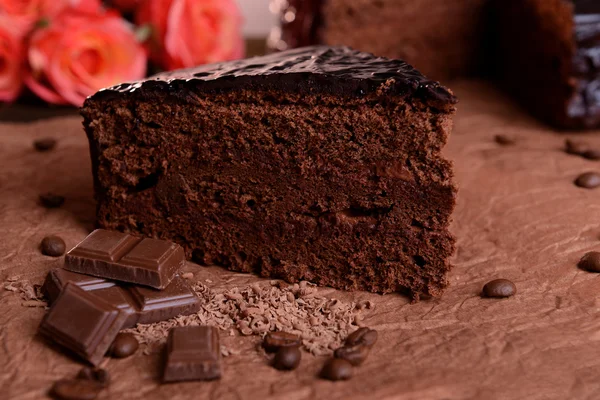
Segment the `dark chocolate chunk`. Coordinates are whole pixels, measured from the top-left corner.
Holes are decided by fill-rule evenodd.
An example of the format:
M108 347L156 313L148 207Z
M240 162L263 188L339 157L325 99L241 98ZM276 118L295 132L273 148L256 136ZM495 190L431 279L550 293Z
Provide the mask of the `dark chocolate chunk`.
M105 369L99 368L83 367L79 372L76 377L77 379L90 380L95 382L104 388L108 386L110 382L110 377L109 373Z
M591 189L596 188L600 185L600 174L593 172L588 172L582 174L576 178L575 182L574 182L576 186L583 188Z
M184 264L185 260L185 255L181 246L168 241L135 237L121 232L98 229L93 232L83 241L70 251L65 258L65 269L72 271L105 278L163 289L168 285Z
M578 264L579 267L585 270L592 272L600 272L600 252L592 251L585 254L581 259Z
M68 282L42 321L39 331L42 335L62 346L94 365L98 365L101 361L118 333L122 328L128 316L117 308L89 292L83 290L74 284Z
M336 349L334 353L334 357L346 360L350 362L353 366L357 366L363 363L366 359L370 351L369 347L363 344L360 344L352 346L344 346Z
M95 399L103 388L98 383L91 380L83 379L65 379L55 382L49 393L52 398L59 400L91 400Z
M55 257L59 257L63 255L66 249L66 245L63 239L55 235L51 235L44 238L41 243L41 250L42 254L49 256Z
M263 343L264 348L268 353L272 353L277 352L280 348L285 347L297 347L302 344L301 339L296 335L286 332L280 331L275 332L269 332L265 337Z
M517 290L515 285L512 281L505 279L495 279L485 284L482 291L482 295L485 297L494 298L503 298L510 297L516 294Z
M177 327L170 330L168 335L165 364L163 378L163 382L170 382L196 380L213 380L221 377L221 357L218 332L218 328L207 326L188 326L186 327Z
M65 197L51 193L46 193L39 196L40 202L41 205L47 208L57 208L63 205L65 201Z
M141 286L125 285L95 277L68 271L61 268L50 270L42 287L42 291L48 300L50 304L56 299L67 282L71 282L101 298L129 315L123 328L133 327L138 323L148 324L165 320L181 315L188 315L197 312L200 308L200 301L189 285L183 278L176 276L164 290L158 290Z
M366 327L362 327L352 333L347 337L345 342L346 346L352 347L358 345L363 345L370 348L375 344L378 338L378 332Z
M352 364L348 361L344 359L338 358L330 358L325 364L321 372L321 377L332 381L347 380L351 378L353 373L353 369Z
M132 355L136 352L139 347L139 343L133 334L124 332L120 332L117 336L113 342L109 351L110 355L115 358L124 358L128 357Z
M504 146L507 146L516 144L516 139L503 134L499 134L494 137L494 138L496 142L497 143Z
M46 138L41 138L34 141L34 147L37 151L42 152L48 151L53 149L56 145L56 139L48 137L44 137Z
M301 352L298 346L285 346L279 348L275 355L273 362L274 367L279 370L291 370L295 369L299 366L301 359Z

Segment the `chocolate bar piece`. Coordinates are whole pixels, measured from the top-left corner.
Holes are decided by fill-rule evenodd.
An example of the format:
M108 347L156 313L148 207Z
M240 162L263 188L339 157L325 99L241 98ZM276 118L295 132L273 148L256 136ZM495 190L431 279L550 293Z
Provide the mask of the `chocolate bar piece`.
M163 289L167 286L184 264L185 256L183 249L178 245L171 242L161 240L135 237L131 235L114 231L98 229L93 232L83 241L68 253L65 258L65 269L72 271L105 278Z
M128 313L129 316L123 328L133 327L138 323L146 324L166 320L181 315L188 315L197 312L200 308L200 301L183 278L176 276L164 290L158 290L142 286L126 285L85 275L72 272L58 268L50 271L44 283L42 289L51 305L59 295L65 285L70 282L100 297L106 302Z
M49 311L44 318L39 328L41 334L93 364L98 366L118 333L123 327L128 317L127 313L91 293L84 290L75 284L67 283Z
M167 352L166 361L163 378L163 382L170 382L196 380L213 380L221 377L220 357L220 348L217 328L208 326L190 326L186 327L178 327L170 330L167 343Z

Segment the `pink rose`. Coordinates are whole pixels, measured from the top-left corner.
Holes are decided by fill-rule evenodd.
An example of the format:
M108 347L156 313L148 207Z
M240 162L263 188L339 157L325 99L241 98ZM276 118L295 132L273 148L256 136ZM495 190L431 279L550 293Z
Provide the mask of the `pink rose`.
M95 12L99 10L101 5L99 0L0 0L0 14L8 16L23 29L29 29L38 21L43 18L52 18L65 10L70 9L88 12Z
M0 102L5 102L12 101L17 98L20 93L23 86L23 78L22 74L24 57L25 53L23 36L21 31L17 30L15 25L11 23L6 16L0 15Z
M25 79L27 86L41 98L50 103L82 105L85 98L102 88L123 82L139 79L145 76L147 60L146 50L136 40L133 30L118 14L109 12L97 13L66 12L61 14L46 27L36 30L31 37L27 59L29 69Z
M153 29L153 34L150 44L152 59L163 68L169 70L241 58L244 54L244 44L241 32L242 18L239 10L234 0L147 0L141 3L136 19L139 25L150 24Z

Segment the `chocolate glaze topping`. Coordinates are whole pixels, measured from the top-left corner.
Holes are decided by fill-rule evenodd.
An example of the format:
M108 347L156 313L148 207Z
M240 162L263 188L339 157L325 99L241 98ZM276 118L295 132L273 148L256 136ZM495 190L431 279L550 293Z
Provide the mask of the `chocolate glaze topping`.
M168 91L170 95L185 96L188 90L196 88L204 92L224 92L243 89L258 90L282 90L294 93L329 93L337 95L357 97L378 96L382 89L385 94L403 97L415 96L439 106L457 103L456 98L449 90L424 76L405 62L375 56L345 47L311 46L248 59L202 66L191 69L162 73L143 81L122 84L102 90L91 97L92 101L109 96L138 93L159 90Z

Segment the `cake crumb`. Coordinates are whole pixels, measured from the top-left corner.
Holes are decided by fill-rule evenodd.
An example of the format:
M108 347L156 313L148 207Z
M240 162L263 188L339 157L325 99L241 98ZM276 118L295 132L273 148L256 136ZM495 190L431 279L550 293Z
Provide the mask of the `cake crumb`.
M182 278L187 279L193 279L194 275L193 273L189 272L187 273L185 273L181 275Z

